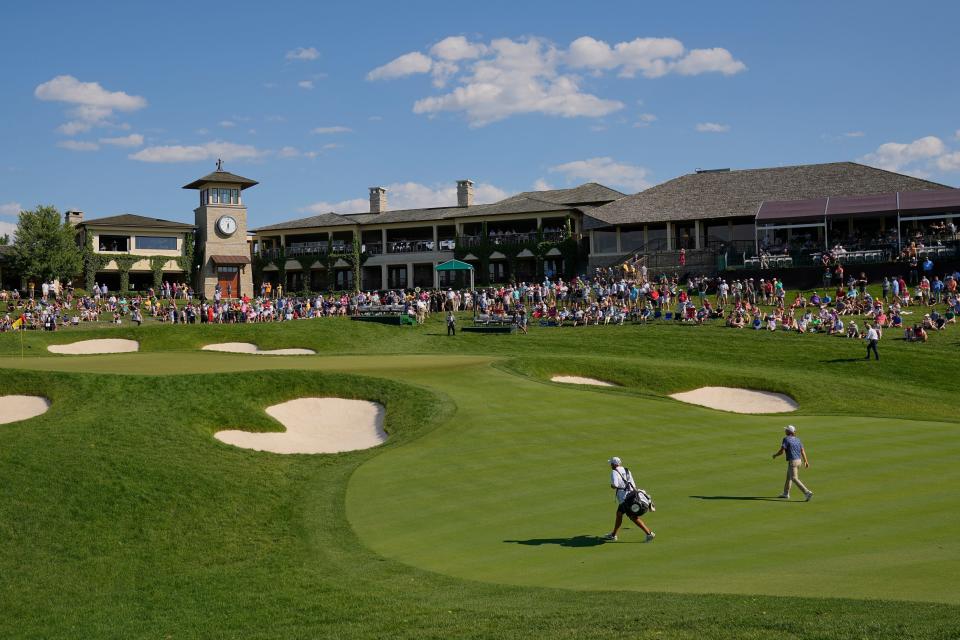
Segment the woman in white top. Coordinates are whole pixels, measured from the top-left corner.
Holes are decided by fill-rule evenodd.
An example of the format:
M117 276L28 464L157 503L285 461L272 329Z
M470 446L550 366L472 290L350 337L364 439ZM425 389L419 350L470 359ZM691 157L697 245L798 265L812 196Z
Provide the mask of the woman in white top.
M618 504L614 530L602 537L606 540L616 541L618 532L622 525L624 513L646 534L646 542L650 542L655 538L655 534L638 516L626 512L624 502L628 492L637 489L632 476L629 470L624 468L619 457L613 457L608 461L611 468L611 486L615 491L615 497Z

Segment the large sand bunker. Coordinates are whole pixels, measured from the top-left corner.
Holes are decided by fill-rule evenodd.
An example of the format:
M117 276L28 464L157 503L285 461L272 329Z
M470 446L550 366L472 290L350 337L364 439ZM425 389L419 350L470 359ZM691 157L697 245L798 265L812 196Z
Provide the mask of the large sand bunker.
M202 350L235 353L263 355L313 355L316 353L314 350L302 348L290 348L267 350L260 350L258 346L252 343L234 342L227 343L219 343L202 346Z
M53 353L74 355L118 353L135 352L139 350L139 342L126 339L92 339L66 344L52 345L48 346L48 350Z
M609 387L613 387L618 386L612 383L591 378L576 376L553 376L550 381L561 383L583 385Z
M301 398L268 407L265 411L288 429L283 433L255 433L237 430L220 431L214 435L219 440L239 447L282 454L303 453L312 454L341 452L374 447L384 442L388 436L383 428L385 410L383 406L374 402L333 398Z
M50 401L45 398L37 396L15 395L0 396L0 424L5 424L29 419L40 415L46 412L50 406Z
M776 413L793 411L798 408L798 404L790 397L779 393L727 387L704 387L685 392L672 394L671 398L684 402L720 410L746 414L763 413Z

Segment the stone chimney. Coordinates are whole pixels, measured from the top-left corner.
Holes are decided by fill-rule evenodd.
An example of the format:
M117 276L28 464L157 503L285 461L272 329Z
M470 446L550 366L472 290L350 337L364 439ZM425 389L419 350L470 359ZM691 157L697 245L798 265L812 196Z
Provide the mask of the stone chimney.
M80 224L83 220L83 212L74 210L69 210L64 213L65 221L75 227Z
M457 199L459 207L470 207L473 203L473 182L468 179L457 181Z
M381 213L387 211L387 191L384 187L369 187L370 213Z

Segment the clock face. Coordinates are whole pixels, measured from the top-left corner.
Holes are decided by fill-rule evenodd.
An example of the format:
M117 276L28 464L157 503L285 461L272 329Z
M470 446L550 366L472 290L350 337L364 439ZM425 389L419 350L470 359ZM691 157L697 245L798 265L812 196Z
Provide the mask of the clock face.
M220 217L217 221L217 227L219 231L225 235L232 235L237 229L237 222L233 217L225 215Z

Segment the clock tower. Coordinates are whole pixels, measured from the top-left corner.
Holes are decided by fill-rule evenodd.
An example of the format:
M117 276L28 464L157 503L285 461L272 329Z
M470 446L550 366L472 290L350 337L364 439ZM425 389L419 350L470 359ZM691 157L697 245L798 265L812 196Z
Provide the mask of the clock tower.
M217 170L183 187L199 191L199 206L194 210L197 230L196 258L199 268L196 278L196 292L212 300L218 284L223 299L240 297L245 294L253 296L252 270L247 233L247 210L243 203L242 191L259 183L223 170L222 161L218 160Z

